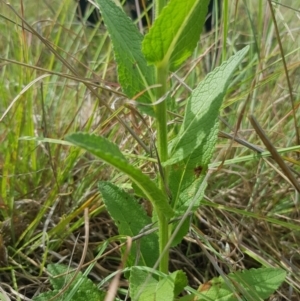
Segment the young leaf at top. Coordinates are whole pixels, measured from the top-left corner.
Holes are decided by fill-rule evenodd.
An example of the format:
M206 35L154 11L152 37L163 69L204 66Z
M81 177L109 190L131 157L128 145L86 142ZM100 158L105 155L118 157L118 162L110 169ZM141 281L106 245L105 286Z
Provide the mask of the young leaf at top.
M241 62L249 48L248 46L238 52L227 61L207 75L203 81L195 88L187 103L184 119L175 141L172 142L172 149L170 155L170 159L163 164L166 165L171 165L181 161L190 156L195 167L204 163L207 165L213 151L216 137L218 132L217 119L222 102L230 82L229 81L234 71ZM202 144L205 139L206 145ZM205 158L202 157L205 153ZM204 168L207 166L201 166Z
M85 133L74 133L64 138L65 140L90 152L96 156L100 158L105 162L111 165L128 176L139 188L142 192L152 204L155 210L163 215L167 218L171 218L174 214L172 209L168 203L163 193L155 184L151 179L140 171L140 170L129 164L117 146L105 138L103 137Z
M152 222L150 217L146 213L136 199L133 198L128 194L116 186L108 182L99 182L99 189L103 197L104 203L111 217L114 221L118 228L119 234L133 237L139 234L141 230ZM158 252L159 248L158 244L157 233L153 233L139 239L139 249L135 241L130 251L129 257L126 263L127 266L140 265L151 267L154 265L159 256ZM140 257L139 262L135 262L138 255Z
M129 98L131 98L144 91L155 83L154 78L154 70L153 66L148 66L145 58L141 50L141 44L144 36L138 31L137 27L125 13L122 8L116 5L114 1L100 0L96 0L100 7L102 17L110 35L113 46L115 57L118 67L118 78L124 92ZM149 89L143 93L136 100L142 103L151 104L152 94L151 89ZM153 110L152 107L146 106L140 106L141 110L148 114L152 114Z
M169 65L170 70L175 71L192 53L197 43L205 21L209 0L171 0L155 21L149 32L144 39L142 49L147 61L158 66L165 66Z

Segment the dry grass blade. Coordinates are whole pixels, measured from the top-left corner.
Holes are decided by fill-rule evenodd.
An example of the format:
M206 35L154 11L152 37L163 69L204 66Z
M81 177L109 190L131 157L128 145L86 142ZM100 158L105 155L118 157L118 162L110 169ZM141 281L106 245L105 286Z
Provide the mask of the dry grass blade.
M258 153L261 153L265 151L261 148L243 139L239 138L234 135L232 135L222 131L219 132L219 137L230 139Z
M291 102L293 114L294 123L294 127L296 132L297 144L300 145L300 136L299 129L297 125L296 110L296 106L294 100L293 92L289 74L288 71L287 65L284 52L278 27L271 0L268 0L268 2L270 9L276 34L279 47L281 55L283 65L286 77L288 89L289 91L289 95Z
M131 237L127 237L126 250L126 252L124 253L122 261L118 270L118 272L115 276L110 285L106 296L104 301L111 301L115 300L115 298L119 284L121 274L124 267L126 263L132 244L132 239Z
M14 9L12 5L8 4L7 3L8 6L15 14L17 16L22 20L22 24L24 23L31 30L33 34L37 36L44 45L54 54L56 58L62 62L73 74L79 77L80 77L76 69L72 68L74 67L58 53L48 40L41 36L18 12ZM132 136L144 149L148 154L150 151L148 147L146 145L130 127L125 122L121 117L117 116L116 117L116 118L120 124L122 124ZM85 84L92 94L97 97L102 104L112 113L113 113L113 111L109 105L104 101L101 101L101 97L93 88L91 84L86 82Z
M1 57L1 60L10 63L24 67L35 70L39 71L52 75L56 75L60 77L72 80L83 83L84 84L88 84L92 87L96 88L100 88L103 90L105 90L121 97L125 97L125 95L119 91L115 89L109 88L107 86L101 85L97 82L102 82L107 85L109 84L109 83L98 78L97 77L97 81L94 80L89 78L83 78L76 75L77 74L73 75L65 73L58 72L33 65L6 58ZM75 60L77 59L75 58L71 58Z
M216 270L217 272L218 270L219 275L223 277L224 281L228 287L230 289L237 300L242 300L239 296L239 294L234 286L219 266L217 262L213 256L208 252L203 244L196 235L193 235L193 237L202 250ZM203 233L201 233L201 231L195 227L193 227L193 230L199 234L204 237ZM241 287L238 288L242 291L244 291L245 290ZM196 301L198 300L197 296L194 300ZM246 293L245 296L247 295Z
M258 122L253 115L249 116L250 121L256 132L268 150L271 154L273 158L277 163L279 165L283 172L286 176L291 182L297 190L299 193L300 191L300 185L297 180L292 173L290 169L285 163L284 161L279 154L276 149L270 141L259 124Z
M45 74L37 78L30 83L25 87L22 90L12 101L11 103L0 118L0 122L2 122L5 117L10 110L11 110L13 106L20 97L30 88L35 84L44 78L51 75L48 74Z
M84 247L80 261L78 267L75 272L71 279L70 279L69 283L65 285L61 291L56 295L48 300L49 301L51 301L56 300L59 296L63 295L66 291L72 284L72 283L79 273L81 269L83 266L86 256L88 248L89 238L89 212L87 208L86 207L84 211L85 229L85 238Z
M1 301L10 301L10 299L7 295L5 291L3 290L1 286L0 285L0 289L1 297L5 299L1 299Z

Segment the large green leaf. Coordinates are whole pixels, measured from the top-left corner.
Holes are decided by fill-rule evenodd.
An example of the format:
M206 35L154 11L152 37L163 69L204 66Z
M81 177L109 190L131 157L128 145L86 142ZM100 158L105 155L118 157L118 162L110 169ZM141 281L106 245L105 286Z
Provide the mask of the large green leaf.
M128 194L114 185L108 182L99 182L99 188L103 197L104 202L108 211L118 228L119 234L133 237L139 234L141 230L152 222L150 217L146 213L138 202ZM151 234L143 237L139 241L137 246L135 242L131 248L127 264L129 266L138 265L142 265L150 267L154 266L155 263L159 256L158 252L159 248L158 243L158 237L155 232ZM138 263L135 262L137 257L138 255L140 259Z
M74 145L78 146L90 152L96 156L100 158L105 162L111 165L128 176L139 188L142 192L152 204L155 210L163 215L167 218L171 218L173 215L173 211L168 202L164 194L149 177L143 174L140 170L129 164L125 158L116 145L111 142L103 137L85 133L75 133L66 137L65 140L69 141Z
M156 65L157 66L170 64L170 70L175 71L191 54L196 46L205 21L209 0L171 0L163 10L150 29L143 42L143 52L148 62Z
M96 0L100 7L102 17L110 35L113 46L116 61L118 65L118 73L119 81L125 94L130 98L132 98L155 83L154 69L153 66L148 66L145 58L141 50L141 45L143 37L131 20L124 12L121 7L117 6L114 1L100 0ZM153 99L151 89L150 89L138 97L137 101L142 103L151 104L151 99ZM153 112L152 107L146 106L141 106L141 109L146 113L150 114Z
M171 165L181 161L189 157L189 161L193 162L195 168L199 165L204 169L208 163L212 155L218 131L217 122L217 118L219 114L219 110L228 87L230 83L230 78L237 67L241 62L249 48L248 46L238 52L227 61L207 75L204 79L193 92L187 103L184 119L179 132L175 141L172 142L172 148L169 161L164 162L164 165Z
M189 207L192 213L198 208L202 200L206 186L203 182L217 139L219 125L217 118L219 111L227 86L225 74L227 74L227 82L230 75L233 71L237 63L230 63L230 59L226 64L222 65L219 70L213 72L211 77L206 78L196 89L189 100L184 121L176 140L171 142L171 150L173 147L173 153L170 159L166 164L175 163L170 167L169 185L172 195L172 203L171 205L175 212L176 217L184 214ZM208 88L209 84L214 88L214 82L220 82L221 75L225 73L220 93L217 88L209 92ZM181 229L176 238L174 244L179 242L186 233L187 227ZM235 60L239 61L243 58L243 53ZM197 193L197 199L193 198ZM196 126L200 130L195 130ZM184 128L188 129L184 132Z

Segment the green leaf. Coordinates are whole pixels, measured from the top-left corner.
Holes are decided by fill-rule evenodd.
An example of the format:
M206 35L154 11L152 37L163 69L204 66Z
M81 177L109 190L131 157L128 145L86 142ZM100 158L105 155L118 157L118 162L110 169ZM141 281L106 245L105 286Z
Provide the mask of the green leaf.
M189 206L203 181L207 169L200 166L193 168L183 161L171 167L170 175L169 184L172 195L172 206L176 212L175 217L183 214ZM198 199L195 203L193 207L198 208L200 202L206 186L206 183L203 187L203 193L200 195L198 195Z
M108 182L99 182L99 188L103 197L104 202L110 215L115 222L121 235L131 236L132 237L138 235L143 228L151 223L151 219L146 213L138 202L128 194L114 185ZM158 243L158 237L155 232L144 237L139 240L138 245L134 242L132 247L130 253L127 263L128 266L139 265L144 265L149 267L153 267L159 255L158 252L159 248ZM139 263L134 263L138 255L140 258Z
M114 1L100 0L96 0L100 7L102 17L107 28L113 45L115 57L118 67L118 75L119 81L125 94L131 99L141 92L145 91L136 100L139 102L147 104L151 104L153 98L151 89L144 91L155 83L154 69L153 66L148 66L145 58L141 50L141 45L143 38L142 34L138 30L136 26L124 12L121 7L117 6ZM146 113L153 114L153 110L152 107L146 106L139 107Z
M184 236L188 233L190 226L190 218L186 218L185 220L180 227L178 231L176 230L177 233L176 234L173 240L172 239L171 247L175 247L176 246L180 243L181 243ZM174 222L176 223L172 223L172 232L170 233L174 234L173 233L177 228L179 224L179 222Z
M219 125L217 121L209 133L204 139L202 144L185 159L172 166L170 173L169 184L172 195L172 208L176 211L175 216L181 215L185 212L192 202L194 202L191 211L195 210L199 207L206 188L206 183L202 183L205 177L207 167L213 153L215 144L217 139L218 125ZM197 200L193 198L202 184L201 193L198 193Z
M136 267L132 267L131 269L129 281L130 293L131 300L135 300L152 301L154 300L156 286L158 282L158 280L146 270Z
M188 282L186 274L181 270L180 270L173 272L171 275L167 276L172 278L174 282L174 297L176 297L183 291L184 287L188 285Z
M205 21L209 0L171 0L155 21L149 32L145 37L143 43L143 52L148 62L156 65L157 66L170 64L170 70L175 71L192 53L197 43Z
M200 301L204 300L225 301L236 301L236 295L247 297L247 300L254 301L267 298L279 287L286 277L286 273L284 270L277 268L262 268L258 269L253 269L229 274L226 282L222 276L215 278L199 287L200 294L204 297L199 297L194 300ZM228 287L227 283L229 283L231 287Z
M80 301L84 301L89 300L94 301L103 300L105 296L105 293L100 291L94 283L84 275L80 271L72 282L70 286L69 284L73 277L75 272L67 273L70 269L70 267L64 265L58 264L49 264L47 267L48 272L51 274L50 281L54 289L54 290L49 292L43 293L33 299L35 301L47 301L51 298L58 294L65 286L65 285L69 285L69 286L64 293L54 300L61 301L73 300Z
M180 270L173 273L169 275L164 277L159 281L154 278L154 276L149 276L149 272L136 267L131 268L130 285L130 291L131 299L133 300L154 301L152 300L163 301L173 301L175 297L179 295L187 284L188 283L187 278L184 272Z
M217 119L221 105L227 89L230 83L230 78L237 67L241 62L250 47L247 46L229 59L206 76L193 92L187 103L184 119L175 142L172 142L172 148L169 161L164 162L164 165L171 165L190 157L195 167L199 164L207 165L213 152L217 134L218 132ZM207 166L201 166L204 168Z
M68 141L74 145L78 146L90 152L96 156L100 158L105 162L111 165L128 176L139 188L142 192L152 204L155 210L163 214L167 218L171 218L174 214L172 209L168 203L167 199L163 193L149 177L145 175L138 169L128 163L125 158L116 145L111 142L103 137L85 133L74 133L64 138Z
M190 212L193 212L198 209L201 203L207 184L207 182L203 183L205 177L206 169L200 169L202 167L192 168L185 160L172 166L170 172L169 183L169 187L171 191L172 197L172 203L171 205L175 212L175 217L181 216L187 211L190 206L191 202L193 203L192 207L190 208ZM172 243L172 246L176 246L183 238L189 230L190 220L186 218L186 220L176 235L175 239ZM172 232L177 228L178 223L174 223L172 226ZM194 197L197 195L197 198ZM201 191L197 190L201 189Z
M207 141L207 137L203 140L203 145L207 146L202 149L196 150L186 159L170 167L169 186L172 197L171 207L175 210L175 217L183 215L188 209L193 202L191 209L190 207L190 212L196 211L199 207L203 198L207 183L203 183L207 170L207 165L213 152L215 141L212 145L212 141ZM172 243L172 247L176 246L181 241L188 231L190 222L188 218L177 233L175 238ZM172 224L172 233L176 228L178 223ZM213 135L212 139L216 140L218 135ZM194 198L196 194L198 198ZM218 126L216 126L217 130Z
M60 291L52 290L54 291L50 291L48 292L42 293L36 297L33 298L34 301L47 301L56 296L59 292ZM54 300L60 301L63 301L63 298L59 298L59 297Z

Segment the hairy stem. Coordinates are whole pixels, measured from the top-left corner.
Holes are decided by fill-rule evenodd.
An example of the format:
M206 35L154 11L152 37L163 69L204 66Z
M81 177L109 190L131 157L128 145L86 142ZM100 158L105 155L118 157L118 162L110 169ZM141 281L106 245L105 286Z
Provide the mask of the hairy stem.
M167 123L167 107L166 100L164 100L155 106L155 111L156 115L157 135L157 150L159 159L161 163L165 162L168 158ZM163 255L160 264L160 271L164 273L168 273L169 251L165 249L169 239L169 230L168 221L163 214L158 212L157 214L159 222L159 243L160 255L164 254ZM157 67L157 71L156 75L157 83L161 85L157 91L157 99L159 99L165 95L167 91L168 66L160 66L162 67ZM165 193L166 199L167 197L166 191L168 183L168 169L163 167L162 166L159 181L159 186L161 190Z

